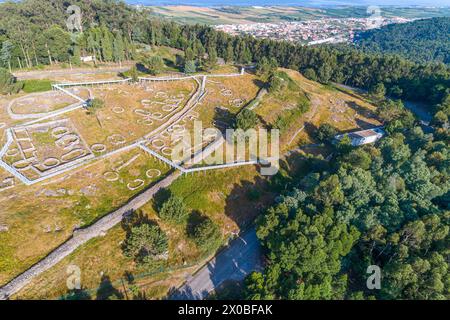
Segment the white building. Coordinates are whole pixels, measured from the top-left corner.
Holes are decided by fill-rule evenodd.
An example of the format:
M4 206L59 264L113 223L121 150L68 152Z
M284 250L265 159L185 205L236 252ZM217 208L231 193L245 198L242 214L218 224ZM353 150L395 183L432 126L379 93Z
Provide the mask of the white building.
M337 135L335 138L336 142L340 141L343 137L347 135L351 140L353 146L359 146L376 142L377 141L382 138L385 134L384 129L383 131L382 127L377 127L379 128L374 128L366 130L359 131L348 133L349 134Z
M90 62L94 61L94 56L81 56L80 59L83 62Z

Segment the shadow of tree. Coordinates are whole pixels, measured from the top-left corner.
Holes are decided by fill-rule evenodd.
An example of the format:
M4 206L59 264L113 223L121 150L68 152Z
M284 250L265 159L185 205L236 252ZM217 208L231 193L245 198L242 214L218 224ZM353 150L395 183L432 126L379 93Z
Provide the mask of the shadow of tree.
M232 128L234 127L235 119L234 115L227 109L218 107L215 107L215 111L213 119L216 129L217 128L224 134L226 129Z
M201 223L207 219L200 211L196 210L192 211L188 218L187 224L186 227L186 232L189 237L192 237L194 234L195 228Z
M265 88L267 88L267 83L259 79L253 79L253 83L260 89Z
M356 94L349 91L350 90L345 90L341 88L338 86L334 86L335 89L340 92L352 97L356 99L361 99L362 97L365 101L364 97L358 96L358 94L363 95L367 93L367 91L363 89L357 88L353 88L353 91L357 92L356 93Z
M304 129L310 138L312 138L317 143L316 138L318 127L316 127L313 123L309 122L306 122L304 123L305 129Z
M96 295L96 300L120 300L124 298L123 294L117 289L114 287L108 275L103 275L101 279L100 284L97 290Z
M208 300L243 300L244 281L230 280L226 280L220 285L216 289L208 298Z
M175 64L174 61L171 60L166 58L163 58L164 64L168 67L174 69L175 69L180 72L184 71L182 70L184 69L180 66Z
M141 63L136 63L136 67L139 72L148 73L149 73L149 69L148 69Z
M81 289L77 289L69 290L67 291L66 295L61 298L63 300L91 300L92 298L91 294L86 290L82 288Z
M127 283L127 287L123 282L123 287L125 294L126 299L129 300L147 300L146 293L145 291L140 288L136 283L135 285L135 278L133 274L129 271L125 271L123 275L122 281L124 279ZM131 296L129 295L131 292Z
M235 222L241 229L246 227L253 222L256 217L264 210L266 204L270 202L269 197L266 199L262 198L262 194L268 190L267 180L257 176L254 182L243 180L233 185L232 190L225 201L225 214Z
M132 228L138 225L145 223L149 224L154 223L140 210L135 210L137 211L132 211L125 215L121 222L121 226L122 228L126 233L127 237L128 237L130 233Z
M357 112L359 114L367 118L377 118L376 114L370 110L362 106L361 106L353 101L346 101L346 105L350 108Z
M194 277L200 277L201 281L188 281L179 289L172 288L169 292L167 298L173 300L197 300L204 299L209 296L211 292L221 287L226 283L235 283L244 280L247 275L254 271L261 271L263 267L263 262L262 249L256 236L256 230L252 228L240 237L231 242L229 246L217 254L215 259L197 273Z
M361 119L356 119L356 122L358 126L362 129L369 129L375 127L374 124L371 123L363 120Z
M160 189L154 196L152 205L154 210L158 212L162 207L165 202L172 196L172 194L170 190L166 188L162 188L164 189Z

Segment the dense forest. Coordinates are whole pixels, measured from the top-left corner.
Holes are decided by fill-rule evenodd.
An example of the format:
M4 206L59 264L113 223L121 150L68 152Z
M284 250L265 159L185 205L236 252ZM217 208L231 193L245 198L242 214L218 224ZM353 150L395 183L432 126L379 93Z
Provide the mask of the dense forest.
M374 146L370 145L357 148L342 140L335 148L333 159L327 163L320 157L308 158L307 174L296 176L283 175L274 187L288 185L287 190L280 193L278 203L261 216L257 224L257 234L267 253L267 267L263 273L254 273L246 279L245 298L252 299L448 299L450 295L450 275L448 266L450 217L449 204L449 153L448 140L437 134L425 134L399 102L386 101L382 112L390 112L393 116L387 127L389 135ZM371 264L381 268L381 290L369 290L365 283L368 276L366 270ZM331 130L325 125L317 131L323 134ZM399 121L404 124L400 127L392 124Z
M439 17L430 19L418 20L403 24L393 24L385 26L379 29L374 29L360 33L356 38L355 42L358 48L368 52L380 52L385 53L398 54L405 58L421 63L428 62L440 62L450 65L450 17Z
M61 62L79 64L81 54L96 54L98 61L113 61L118 62L132 58L130 45L132 25L139 22L139 13L122 2L113 0L75 1L68 2L61 0L50 1L32 0L17 2L6 2L0 4L0 42L2 43L0 55L0 61L6 68L22 68ZM73 12L67 13L66 11L69 5L76 5L81 8L82 16L82 22L85 32L71 33L67 32L66 21Z

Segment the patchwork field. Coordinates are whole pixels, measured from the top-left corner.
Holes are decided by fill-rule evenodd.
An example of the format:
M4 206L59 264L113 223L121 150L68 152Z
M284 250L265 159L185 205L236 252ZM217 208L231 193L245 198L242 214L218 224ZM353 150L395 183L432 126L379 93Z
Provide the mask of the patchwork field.
M196 23L213 25L222 24L274 23L279 22L313 20L325 18L332 18L367 17L367 8L363 6L357 7L341 6L330 8L311 8L296 6L284 6L280 7L274 6L248 6L244 7L234 6L212 7L176 6L152 6L148 7L150 14L167 18L172 19L181 23L196 24ZM419 8L409 7L405 8L387 7L383 7L382 12L383 16L390 17L396 16L408 18L428 18L438 16L450 16L450 9L446 8Z

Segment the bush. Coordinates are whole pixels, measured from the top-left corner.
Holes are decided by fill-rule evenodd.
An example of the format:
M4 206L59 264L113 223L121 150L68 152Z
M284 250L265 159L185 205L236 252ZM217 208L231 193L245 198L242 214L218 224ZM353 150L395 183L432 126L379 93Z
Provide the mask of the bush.
M128 73L130 78L132 79L132 82L138 82L139 80L139 73L137 68L135 64L129 71Z
M303 73L304 76L308 79L313 81L317 81L317 76L315 70L311 68L307 68Z
M247 109L245 109L237 115L236 120L236 127L237 129L241 129L245 131L249 129L254 128L258 123L258 117L254 111Z
M218 226L208 217L204 217L201 222L194 226L193 231L191 237L198 247L205 251L214 250L218 248L221 242L221 232Z
M383 83L382 84L381 82L374 85L369 89L369 93L371 97L377 100L383 100L386 94L386 89Z
M338 133L337 129L332 126L329 124L325 123L320 125L316 133L316 138L320 141L326 143L330 143Z
M0 94L13 94L17 93L21 90L23 86L23 82L17 82L17 79L7 70L3 68L0 68Z
M98 98L94 98L94 99L89 100L87 104L88 108L88 109L91 113L95 114L96 111L104 107L104 101Z
M285 81L285 80L276 74L273 74L270 78L268 84L268 91L271 93L279 91L283 88Z
M195 73L197 71L196 62L192 60L189 60L185 62L184 69L184 73L188 74Z
M163 59L159 56L152 56L144 61L143 63L148 70L151 75L156 75L160 73L161 73L165 66Z
M279 115L273 124L273 127L278 130L283 131L288 127L288 122L287 124L286 119Z
M152 263L158 255L162 255L168 252L168 240L167 236L159 227L159 226L147 223L144 223L138 226L132 227L130 232L126 240L123 248L125 256L132 258L140 265L147 265Z
M159 217L165 221L174 222L181 222L187 218L189 211L180 197L172 196L163 204L159 212Z

